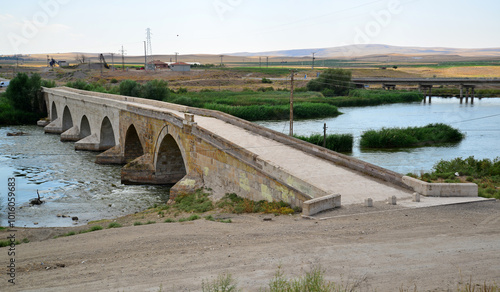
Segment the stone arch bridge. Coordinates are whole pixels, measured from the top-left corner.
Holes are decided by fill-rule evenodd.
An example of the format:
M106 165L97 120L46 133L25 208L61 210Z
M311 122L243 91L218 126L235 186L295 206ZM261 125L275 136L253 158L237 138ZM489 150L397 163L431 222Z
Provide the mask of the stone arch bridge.
M75 141L75 150L103 151L96 159L96 163L123 164L121 178L123 183L140 184L174 184L171 190L171 197L203 187L211 189L216 198L228 193L234 193L253 200L281 200L300 207L306 201L340 193L343 204L361 203L368 197L378 200L384 200L391 196L402 198L410 196L416 186L408 183L402 175L356 159L322 148L265 128L221 112L183 106L152 100L92 92L60 87L61 88L43 88L50 121L44 128L46 133L59 133L62 141Z

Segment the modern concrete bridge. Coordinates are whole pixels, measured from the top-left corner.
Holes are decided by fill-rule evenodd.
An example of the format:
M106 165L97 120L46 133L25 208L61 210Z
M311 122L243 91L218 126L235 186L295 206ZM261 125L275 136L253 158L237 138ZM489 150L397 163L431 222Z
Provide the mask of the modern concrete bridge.
M341 195L343 204L363 203L366 198L371 198L375 201L382 201L390 197L409 198L414 190L426 195L428 187L422 182L409 180L400 174L305 142L220 112L183 106L152 100L84 91L63 87L54 89L43 88L50 121L44 132L61 134L61 141L74 141L76 150L105 151L97 156L97 163L124 164L121 174L122 182L140 184L175 184L171 190L171 196L205 187L211 189L216 198L230 192L254 200L281 200L300 207L306 201L317 198L325 198L331 195ZM466 196L471 192L461 187L453 187L442 193L434 186L433 194L445 196L452 195ZM339 204L340 197L336 196L335 204Z
M352 78L352 82L356 84L356 87L362 88L366 85L371 84L380 84L382 88L390 90L395 89L397 85L418 85L420 90L424 92L425 96L429 96L429 102L431 101L432 89L434 85L445 85L458 86L460 90L460 102L463 102L465 88L466 100L467 103L470 94L472 104L474 102L475 94L475 88L478 86L486 87L491 86L500 86L500 79L494 78Z

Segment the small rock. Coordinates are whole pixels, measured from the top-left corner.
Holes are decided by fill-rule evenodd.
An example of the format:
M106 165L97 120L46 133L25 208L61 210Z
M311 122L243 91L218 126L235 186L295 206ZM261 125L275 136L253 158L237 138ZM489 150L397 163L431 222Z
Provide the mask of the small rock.
M262 221L272 221L272 218L268 217L266 217L262 219L264 220Z
M76 216L73 216L72 219L73 221L77 221L80 219Z
M28 135L28 133L22 132L10 132L6 134L8 135L6 136L21 136Z
M56 263L57 268L58 267L60 267L64 268L65 266L65 264L63 263Z
M38 225L38 222L35 222L32 224L37 225Z
M57 217L62 217L62 214L57 214Z

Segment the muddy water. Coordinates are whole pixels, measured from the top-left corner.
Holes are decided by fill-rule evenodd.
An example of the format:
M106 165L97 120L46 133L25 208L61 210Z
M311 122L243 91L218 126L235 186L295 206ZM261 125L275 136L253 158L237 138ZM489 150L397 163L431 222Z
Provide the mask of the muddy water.
M44 133L42 128L34 126L13 126L0 128L0 192L1 226L7 226L7 178L16 178L16 226L38 227L45 226L70 226L74 224L71 218L65 218L57 217L58 214L79 217L78 224L83 224L90 221L120 216L142 210L165 199L168 194L168 188L157 186L125 186L120 183L120 166L100 165L94 163L97 152L74 151L74 144L60 142L59 135L49 135ZM46 203L40 206L29 206L29 200L37 196L37 190ZM7 137L7 132L22 132L29 133L25 136Z

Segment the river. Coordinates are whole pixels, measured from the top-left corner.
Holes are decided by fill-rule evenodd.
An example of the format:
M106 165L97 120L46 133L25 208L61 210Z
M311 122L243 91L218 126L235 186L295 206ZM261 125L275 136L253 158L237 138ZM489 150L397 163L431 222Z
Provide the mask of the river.
M446 98L432 97L432 103L393 104L370 107L339 108L344 114L334 118L294 121L294 134L309 135L313 133L323 133L323 124L327 123L327 134L342 133L354 134L354 145L353 152L347 154L360 159L403 174L427 172L441 159L449 160L458 157L464 157L473 156L481 159L486 158L493 159L500 155L500 98L489 98L475 99L474 104L461 104L457 98ZM425 147L390 150L362 150L359 146L359 142L362 132L371 129L377 130L386 127L424 126L430 123L445 123L457 128L467 135L461 143L437 147ZM288 134L289 130L289 123L282 121L265 121L258 124L277 131Z
M1 226L7 226L7 178L16 178L16 219L15 226L22 227L38 227L71 226L77 224L84 224L90 221L121 216L143 210L165 199L168 194L168 188L159 186L141 186L121 185L120 180L120 172L121 166L111 165L99 165L94 163L97 152L74 151L74 143L61 143L59 135L44 134L43 128L35 126L10 126L0 128L0 192ZM29 200L37 197L37 189L45 203L39 206L29 206ZM7 136L7 132L26 132L27 136ZM58 214L78 217L78 222L74 222L71 218L57 217Z
M94 163L97 152L74 151L74 143L60 142L59 135L44 134L43 129L35 126L10 126L0 128L0 225L7 226L7 178L16 178L16 227L69 226L76 224L84 224L90 221L116 217L137 212L165 200L168 195L168 188L160 186L141 186L121 185L120 180L120 166L112 165L99 165ZM308 135L315 133L322 133L323 123L327 123L329 133L349 133L355 136L355 147L349 155L401 173L428 171L441 159L451 159L458 157L494 158L500 155L499 147L500 141L500 98L490 98L476 99L474 104L460 104L456 98L441 98L433 97L432 104L417 103L384 105L372 107L344 108L340 109L344 114L334 118L315 120L295 121L294 126L295 134ZM423 126L429 123L447 123L466 133L466 137L461 143L446 146L400 149L388 151L367 151L359 149L359 139L363 131L385 127ZM266 121L257 124L288 134L288 123L283 121ZM29 206L29 200L36 197L37 189L46 203L40 206ZM26 136L7 137L7 132L27 132ZM57 217L58 214L79 217L78 223L70 218Z

